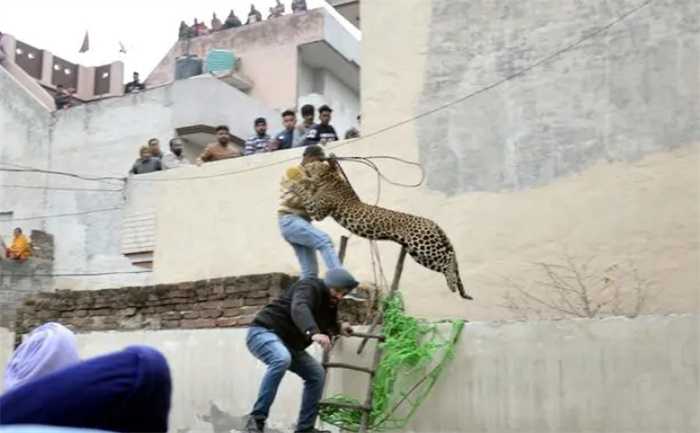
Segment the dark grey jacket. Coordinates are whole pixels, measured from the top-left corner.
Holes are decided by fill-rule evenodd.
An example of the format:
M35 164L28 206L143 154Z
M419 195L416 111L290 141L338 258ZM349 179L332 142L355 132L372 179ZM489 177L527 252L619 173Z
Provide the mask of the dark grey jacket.
M282 295L263 308L255 317L252 324L269 329L279 336L288 347L295 350L303 350L311 344L311 336L317 333L323 333L331 336L339 333L339 328L337 316L337 305L330 303L330 292L322 280L315 278L307 278L298 281L287 289Z
M134 164L130 172L133 174L143 174L162 170L161 159L152 157L147 160L138 159Z

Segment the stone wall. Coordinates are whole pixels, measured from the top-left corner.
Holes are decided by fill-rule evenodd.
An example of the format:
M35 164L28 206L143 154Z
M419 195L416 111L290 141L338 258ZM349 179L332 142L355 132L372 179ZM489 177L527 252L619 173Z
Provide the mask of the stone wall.
M114 330L140 330L222 328L248 325L260 308L268 303L297 279L281 273L269 273L161 285L87 291L74 291L66 290L33 294L25 299L24 304L17 310L16 333L18 338L40 324L50 321L57 321L79 332ZM341 303L341 318L355 323L365 322L369 313L368 305L377 305L373 302L360 304L350 301Z

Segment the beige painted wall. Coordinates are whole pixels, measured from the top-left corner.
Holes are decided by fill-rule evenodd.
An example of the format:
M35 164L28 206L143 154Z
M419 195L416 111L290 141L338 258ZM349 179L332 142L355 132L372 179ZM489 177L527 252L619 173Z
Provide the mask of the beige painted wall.
M240 72L245 76L253 80L254 85L250 92L250 96L277 110L282 110L296 106L297 90L297 62L298 56L297 47L302 44L323 39L323 21L326 17L321 9L304 14L283 16L273 22L269 21L213 33L206 36L194 38L189 41L178 41L149 76L146 83L150 86L155 86L173 81L175 70L175 59L187 51L205 60L209 49L232 49L237 58L241 59ZM277 119L273 119L273 125L277 125Z
M603 158L573 174L561 176L545 184L509 191L459 193L450 195L426 188L409 189L383 184L380 205L430 218L444 228L456 249L464 283L477 300L467 303L448 291L442 276L419 266L408 258L402 286L410 313L431 318L459 317L471 320L491 320L512 317L502 306L504 295L513 289L505 281L514 280L541 296L545 292L540 271L534 266L535 262L561 263L568 254L580 263L592 257L595 270L615 264L638 268L640 277L651 285L654 296L648 312L698 312L700 229L700 143L667 143L673 150L650 151L640 159L610 162ZM154 277L159 283L239 274L276 271L297 273L298 265L292 251L279 234L276 218L279 176L300 152L292 150L213 164L205 167L153 175L157 177L186 177L247 171L232 175L201 180L160 183ZM369 24L387 19L393 12L390 2L374 2L363 9L364 18L362 91L363 103L363 131L373 131L420 113L421 94L424 85L431 12L430 2L412 0L404 7L415 12L393 20L394 31L388 33L385 26ZM419 160L418 132L412 122L370 138L334 144L333 151L339 155L392 155L412 160ZM372 281L373 275L367 240L351 238L346 265L363 280ZM346 164L345 169L363 200L373 203L377 189L373 171ZM415 169L392 162L379 163L389 179L411 183L419 178ZM385 271L391 274L399 246L384 242L380 246ZM336 239L346 232L330 219L318 224Z
M441 275L424 269L408 258L402 285L410 312L431 318L460 317L475 320L492 320L511 316L500 306L507 289L502 281L508 277L530 285L542 277L531 264L540 261L561 261L565 253L582 258L595 257L595 264L601 266L632 261L659 292L652 311L669 312L698 312L698 190L700 183L698 145L670 152L651 155L635 163L601 163L586 171L542 187L516 192L463 194L450 197L421 188L409 190L384 184L380 201L383 206L432 218L446 230L457 251L464 282L477 301L467 303L448 291ZM160 183L154 276L158 283L273 271L297 273L298 265L292 251L279 234L276 219L278 178L289 162L271 166L265 166L297 155L298 151L284 151L155 175L163 177L228 174L257 167L254 171L207 179ZM389 154L415 159L413 148L406 143L399 147L384 140L368 140L344 145L335 151L341 155ZM351 238L346 266L363 280L372 281L372 270L367 240ZM347 165L347 172L359 194L368 202L374 201L376 184L371 171ZM383 163L389 178L410 182L418 177L414 170ZM385 270L390 274L398 253L398 246L383 242L380 246ZM318 224L336 239L345 233L333 220Z

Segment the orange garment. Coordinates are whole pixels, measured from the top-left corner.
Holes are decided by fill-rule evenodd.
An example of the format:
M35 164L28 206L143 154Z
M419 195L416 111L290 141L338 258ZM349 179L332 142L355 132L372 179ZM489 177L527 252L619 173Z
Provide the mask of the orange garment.
M30 242L24 234L19 235L14 237L13 241L11 245L8 250L8 254L10 258L21 260L25 260L31 256L31 251Z

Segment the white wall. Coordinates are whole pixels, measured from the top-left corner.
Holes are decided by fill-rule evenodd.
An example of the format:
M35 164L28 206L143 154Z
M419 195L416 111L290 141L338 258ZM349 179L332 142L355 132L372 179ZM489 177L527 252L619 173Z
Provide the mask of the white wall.
M322 70L315 77L313 69L302 63L300 71L299 100L298 104L299 108L305 104L313 104L317 109L323 104L329 105L333 110L331 123L341 139L349 128L357 125L356 117L360 112L360 102L359 95L334 75L327 70ZM323 89L322 94L315 92L315 88ZM315 84L315 78L321 81Z
M0 328L0 395L4 389L4 374L5 368L13 351L14 345L14 333L8 329L4 328Z
M474 322L466 324L453 360L448 365L429 396L406 431L423 433L490 432L586 433L591 432L691 432L700 429L698 366L700 318L697 314L592 320L517 322ZM173 409L171 415L171 431L181 430L212 432L212 426L201 418L210 412L212 403L224 412L216 417L218 421L247 414L253 402L265 367L247 352L244 341L245 329L185 331L96 332L78 335L81 356L88 357L119 349L132 344L148 344L163 351L171 367L174 383ZM284 430L294 421L298 409L301 382L291 373L284 381L271 415L272 427ZM339 373L334 370L328 394L339 392L360 396L365 384L360 373ZM333 359L349 362L369 362L353 356L357 339L340 342Z
M4 138L0 150L0 161L17 163L27 166L92 176L111 176L124 179L138 154L138 149L152 137L159 137L163 151L167 151L167 142L174 134L175 128L200 124L216 125L227 124L235 135L245 137L252 134L254 118L260 116L278 120L280 114L234 88L216 79L206 76L177 82L172 85L50 113L38 104L0 67L0 134ZM128 272L142 269L132 267L130 261L121 255L120 242L121 210L58 218L10 221L2 224L0 235L7 237L14 226L22 226L27 233L32 229L41 229L55 235L55 272L72 273ZM85 192L11 188L0 186L0 211L13 211L16 218L87 212L99 209L123 208L126 195L122 192L93 191ZM124 185L122 181L90 182L67 177L0 172L0 185L29 185L33 187L119 189ZM147 283L149 274L126 274L78 279L62 279L55 284L60 288L96 288Z

